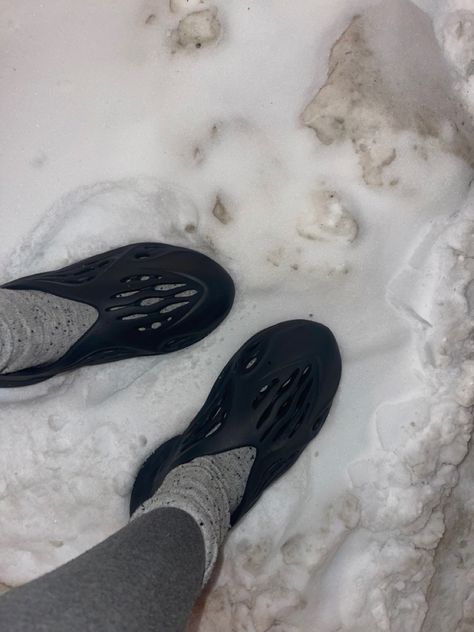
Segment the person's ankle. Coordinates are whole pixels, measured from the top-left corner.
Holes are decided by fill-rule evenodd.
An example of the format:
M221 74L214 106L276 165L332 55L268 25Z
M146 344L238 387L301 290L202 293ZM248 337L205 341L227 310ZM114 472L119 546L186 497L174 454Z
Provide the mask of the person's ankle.
M66 299L43 292L0 288L0 374L7 374L40 365L52 363L64 355L95 322L98 316L97 310L89 305Z
M193 517L202 532L205 548L205 571L203 585L209 580L216 562L220 548L230 528L231 514L239 505L245 491L246 483L256 455L256 450L252 447L244 447L217 455L201 457L171 470L155 494L136 510L131 519L133 519L155 509L170 507L181 509Z

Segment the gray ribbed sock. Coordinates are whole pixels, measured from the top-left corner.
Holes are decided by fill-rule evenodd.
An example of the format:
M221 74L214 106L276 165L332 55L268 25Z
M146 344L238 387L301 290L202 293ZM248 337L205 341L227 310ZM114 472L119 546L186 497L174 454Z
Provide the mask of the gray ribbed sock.
M171 470L156 493L135 512L132 519L157 508L171 507L183 510L192 516L200 527L204 539L206 564L203 585L208 581L216 561L219 549L229 531L231 514L241 502L249 475L256 456L256 449L252 447L243 447L212 456L201 457Z
M94 307L38 291L0 289L0 374L6 374L42 364L51 363L63 356L71 347L97 320L98 312Z

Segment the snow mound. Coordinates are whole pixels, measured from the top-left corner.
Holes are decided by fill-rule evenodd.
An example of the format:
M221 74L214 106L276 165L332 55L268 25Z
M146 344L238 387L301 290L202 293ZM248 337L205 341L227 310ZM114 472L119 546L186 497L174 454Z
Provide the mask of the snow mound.
M472 342L474 197L472 190L471 9L460 0L377 3L366 0L303 0L297 10L285 0L265 4L201 0L133 3L123 2L44 3L33 12L27 0L7 1L2 11L2 33L7 43L1 85L3 167L1 281L58 266L130 241L166 241L199 249L223 264L236 280L235 308L220 328L200 344L171 355L86 368L33 387L0 391L0 585L18 585L72 558L127 523L128 496L138 467L156 446L188 425L228 357L254 332L277 321L295 317L312 318L331 326L340 344L344 367L341 389L322 432L288 474L276 484L230 536L216 578L194 611L192 630L276 632L468 632L473 609L471 482L474 478L470 443L474 398L474 371Z

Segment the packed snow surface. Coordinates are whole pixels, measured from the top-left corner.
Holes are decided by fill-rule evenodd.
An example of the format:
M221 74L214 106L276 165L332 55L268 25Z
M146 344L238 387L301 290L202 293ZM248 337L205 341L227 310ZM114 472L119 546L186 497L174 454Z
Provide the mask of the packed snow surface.
M129 494L136 470L151 450L188 424L229 356L258 329L287 318L310 318L331 326L340 344L345 368L340 390L325 427L289 474L276 484L231 535L215 580L195 610L192 628L204 632L470 632L474 621L474 462L469 450L474 399L474 192L471 188L474 160L474 3L470 0L383 0L272 0L81 0L1 0L0 17L2 52L0 82L1 230L0 281L62 265L124 243L153 239L192 247L211 255L231 272L238 288L235 306L229 318L204 342L172 355L86 368L30 388L0 391L0 585L17 586L74 557L127 523Z

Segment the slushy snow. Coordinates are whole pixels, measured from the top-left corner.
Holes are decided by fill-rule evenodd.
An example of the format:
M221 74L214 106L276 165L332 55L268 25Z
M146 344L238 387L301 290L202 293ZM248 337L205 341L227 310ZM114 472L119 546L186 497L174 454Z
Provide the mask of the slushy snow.
M227 320L202 343L171 355L86 368L25 389L0 390L0 586L17 586L71 559L127 523L129 494L138 467L155 447L187 426L229 357L253 332L288 318L310 318L331 326L340 344L344 364L341 388L324 429L291 470L230 535L216 578L196 607L192 625L201 632L470 632L474 615L474 460L469 448L474 400L474 230L473 149L474 5L468 0L332 0L275 0L271 3L216 0L85 0L81 2L5 0L0 10L3 53L0 80L1 227L0 282L63 265L126 242L156 240L197 248L228 268L237 285L236 305Z

